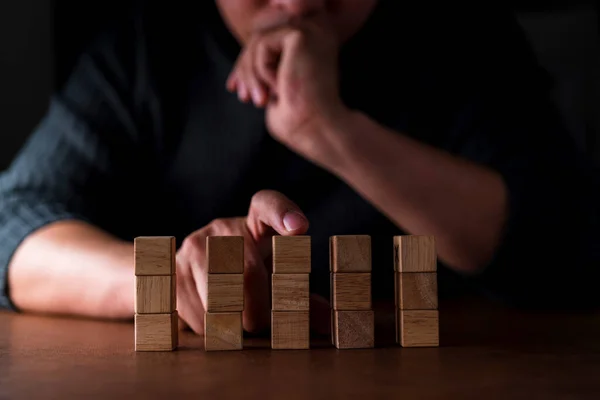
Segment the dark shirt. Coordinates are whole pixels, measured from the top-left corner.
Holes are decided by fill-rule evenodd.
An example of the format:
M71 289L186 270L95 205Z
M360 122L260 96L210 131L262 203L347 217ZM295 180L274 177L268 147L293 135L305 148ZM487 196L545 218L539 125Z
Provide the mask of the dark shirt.
M35 230L51 222L66 219L82 219L129 241L140 235L175 235L179 245L187 235L218 218L246 215L252 194L263 189L279 190L299 205L309 220L313 247L311 291L327 295L329 289L328 240L330 235L369 234L373 239L373 297L393 297L393 265L392 236L406 234L343 182L271 139L264 125L264 111L238 101L236 95L225 91L225 82L240 48L209 4L199 10L148 6L97 40L80 59L66 85L52 97L47 113L10 168L0 178L0 305L12 309L6 275L11 256L21 241ZM343 48L340 60L342 98L349 107L362 110L383 125L461 157L495 169L504 178L510 193L510 217L499 248L484 272L474 277L459 276L439 262L440 293L459 284L517 305L586 304L594 300L599 257L597 195L592 168L576 148L549 99L548 82L511 14L481 10L420 10L382 1L363 29Z

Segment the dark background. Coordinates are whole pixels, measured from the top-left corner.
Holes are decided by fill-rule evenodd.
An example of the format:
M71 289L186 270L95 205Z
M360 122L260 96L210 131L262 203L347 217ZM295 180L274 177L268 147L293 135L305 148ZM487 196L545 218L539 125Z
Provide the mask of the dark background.
M81 1L67 0L15 0L0 2L0 171L7 167L23 143L45 113L50 94L64 82L78 54L99 29L113 21L130 1L98 0ZM514 1L510 2L536 51L541 62L555 79L555 97L577 142L596 159L600 161L600 36L598 7L595 1Z

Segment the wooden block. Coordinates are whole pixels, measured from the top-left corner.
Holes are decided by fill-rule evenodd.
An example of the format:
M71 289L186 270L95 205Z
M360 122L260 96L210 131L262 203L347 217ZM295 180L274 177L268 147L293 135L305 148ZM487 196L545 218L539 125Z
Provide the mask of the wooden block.
M172 313L160 314L135 314L135 351L173 351L178 345L178 314L176 310Z
M205 351L211 351L242 350L243 344L242 312L229 312L227 313L205 313Z
M135 311L138 314L147 314L170 313L176 310L176 275L169 275L161 276L136 276Z
M236 312L243 311L244 307L244 299L243 274L208 274L207 297L207 307L205 311L210 312Z
M371 309L366 311L334 311L334 334L335 346L339 349L349 349L370 348L374 348L374 313Z
M347 272L371 272L372 268L371 253L371 237L368 235L339 235L330 238L330 271L338 273Z
M403 236L394 236L394 269L398 272L437 272L437 256L434 236L420 236L407 235Z
M175 257L176 253L176 245L175 238L170 236L164 237L136 237L134 240L134 253L135 275L171 275L175 273L176 267Z
M272 274L272 311L309 311L309 274Z
M310 345L309 330L309 311L272 311L271 330L271 345L272 349L309 349Z
M371 278L371 273L331 273L331 278L333 282L333 299L332 306L334 310L368 310L372 309Z
M438 296L437 273L396 273L397 279L399 308L405 310L434 310L438 309Z
M208 273L217 274L242 274L244 269L244 238L241 236L208 236L206 239L206 256L208 268Z
M439 314L438 310L399 310L399 333L401 346L406 347L435 347L439 346Z
M311 272L311 240L310 236L274 236L272 240L273 260L273 274L306 274Z

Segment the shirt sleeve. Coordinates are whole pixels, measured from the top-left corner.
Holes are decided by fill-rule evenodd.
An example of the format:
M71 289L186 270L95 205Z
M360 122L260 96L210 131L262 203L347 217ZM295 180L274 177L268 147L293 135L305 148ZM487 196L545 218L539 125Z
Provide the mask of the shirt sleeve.
M9 168L0 175L0 308L16 309L10 298L7 272L12 256L17 248L31 233L52 222L68 219L82 220L114 232L117 221L121 218L125 221L137 194L136 187L136 165L141 165L143 155L138 123L147 94L143 92L144 85L137 76L144 76L143 54L140 53L139 26L134 20L125 27L104 35L94 42L78 62L65 86L51 98L47 112Z
M508 220L503 230L500 244L492 259L480 274L466 278L475 288L510 305L530 307L583 307L600 305L600 296L597 290L600 261L598 176L592 161L577 145L565 128L559 112L551 101L547 76L539 67L518 25L511 17L486 19L477 17L486 25L474 25L467 20L464 25L473 29L453 43L454 56L462 61L447 70L452 76L443 93L452 93L450 129L448 148L458 155L489 167L500 174L508 190Z

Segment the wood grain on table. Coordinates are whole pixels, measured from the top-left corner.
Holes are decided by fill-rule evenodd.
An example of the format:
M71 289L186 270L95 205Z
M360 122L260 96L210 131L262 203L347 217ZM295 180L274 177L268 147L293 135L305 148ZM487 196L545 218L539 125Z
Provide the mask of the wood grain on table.
M156 353L134 353L134 327L132 322L119 323L67 318L24 315L0 312L0 398L19 399L116 398L168 398L319 399L357 398L372 399L552 399L600 399L600 313L538 313L509 310L478 301L440 301L440 348L401 348L394 344L394 305L376 308L376 349L338 350L333 347L329 338L312 338L310 350L271 350L268 338L245 338L243 351L205 352L203 338L188 332L180 332L178 349L172 352Z

